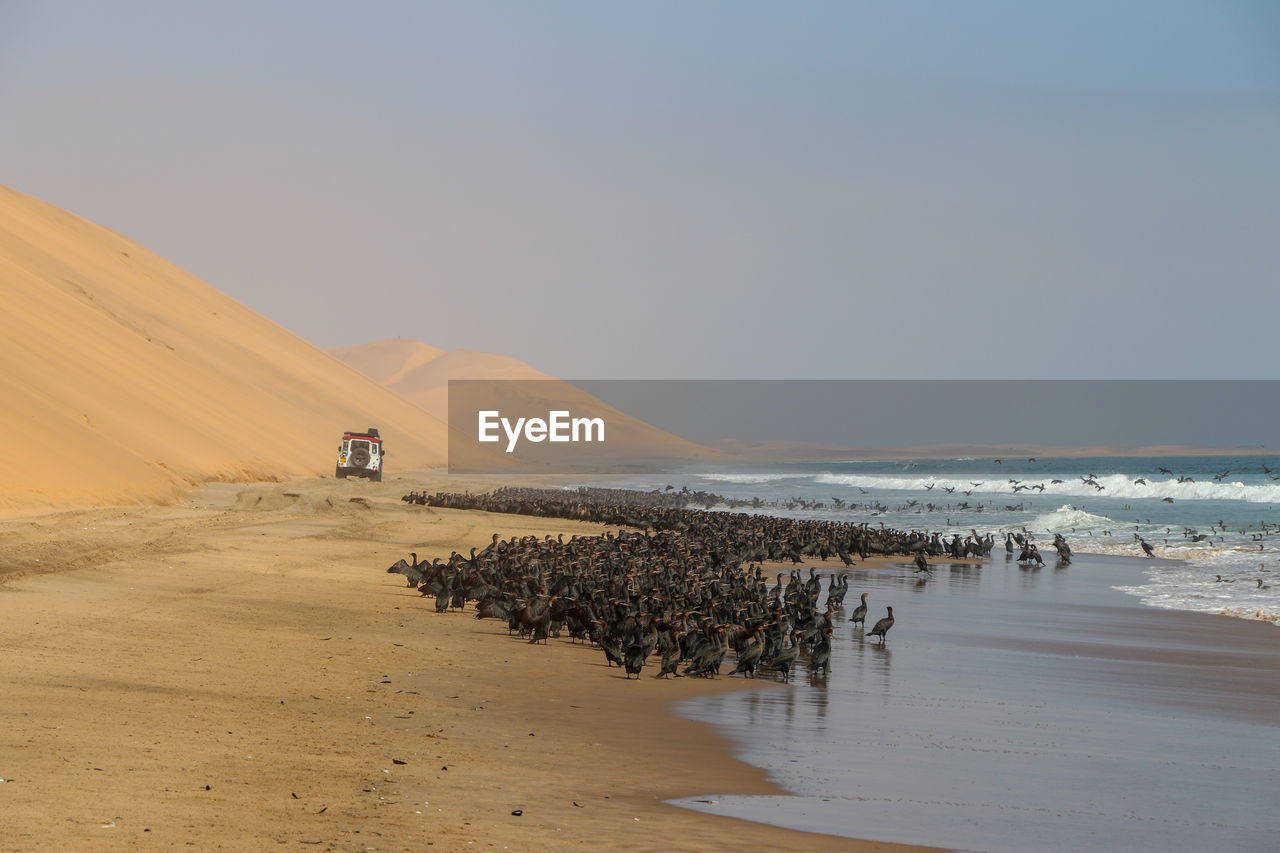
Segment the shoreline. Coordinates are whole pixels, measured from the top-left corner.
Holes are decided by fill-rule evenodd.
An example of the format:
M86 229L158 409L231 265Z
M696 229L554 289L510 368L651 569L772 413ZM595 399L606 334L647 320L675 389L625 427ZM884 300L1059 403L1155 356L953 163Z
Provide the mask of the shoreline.
M1082 556L1063 570L1026 568L997 559L980 567L941 564L927 581L917 580L903 560L896 575L867 572L850 587L870 591L873 603L894 605L900 624L884 649L842 629L831 676L818 686L798 682L794 695L707 697L685 705L689 716L748 736L739 737L737 755L776 774L789 796L726 797L715 805L686 801L685 806L723 815L754 816L797 829L836 832L861 824L869 834L900 841L992 850L1177 849L1179 842L1202 848L1215 839L1233 849L1265 850L1280 827L1269 804L1276 773L1257 745L1273 740L1280 707L1280 652L1269 627L1251 620L1151 607L1112 586L1141 572L1140 558Z
M498 620L474 621L473 612L440 614L383 568L414 549L427 558L486 543L491 536L597 533L604 526L547 518L404 505L398 495L418 488L485 490L496 483L442 480L370 482L311 479L282 484L207 486L168 508L119 508L0 520L0 588L10 618L0 632L0 668L17 711L6 714L5 754L19 757L0 768L0 804L18 839L9 849L118 849L128 827L134 844L225 843L236 849L273 842L322 843L329 849L463 848L717 850L743 843L780 850L929 850L848 838L849 826L787 817L805 802L804 791L766 768L748 747L757 726L746 718L725 729L697 707L791 702L810 687L725 677L712 681L625 681L597 650L553 638L554 651L509 637ZM1104 582L1123 606L1092 617L1105 632L1123 638L1117 611L1157 614L1137 621L1247 638L1251 620L1154 607ZM1025 569L997 552L984 563L937 558L935 580L948 585L968 574L1052 583L1054 568ZM904 594L919 583L902 557L875 557L852 567L812 561L824 575L845 572ZM1194 647L1142 646L1135 636L1121 642L1121 664L1214 663L1218 658ZM1097 656L1096 647L1057 637L1038 646L1056 657ZM1079 551L1077 562L1111 561L1135 575L1150 560ZM976 647L986 654L1031 649L1025 640L986 638ZM1080 601L1053 598L1031 606L1050 616L1063 607L1088 616ZM68 799L105 807L100 816L52 811ZM183 785L192 767L202 770L206 792ZM770 564L765 575L790 571L791 565ZM948 846L947 835L924 842Z
M457 483L390 481L386 486L318 479L279 484L206 486L175 506L81 511L0 521L6 623L0 630L0 668L7 680L0 799L11 850L114 850L126 844L255 847L274 842L318 842L330 849L462 848L716 850L742 844L781 850L905 850L902 846L801 832L695 812L666 803L679 797L781 792L766 772L736 759L729 738L676 714L673 705L693 697L784 688L737 679L626 682L606 670L602 654L561 640L554 651L509 638L498 620L474 621L473 612L437 614L383 568L415 548L437 557L503 535L598 531L600 526L556 520L404 506L398 495L413 488L457 487Z

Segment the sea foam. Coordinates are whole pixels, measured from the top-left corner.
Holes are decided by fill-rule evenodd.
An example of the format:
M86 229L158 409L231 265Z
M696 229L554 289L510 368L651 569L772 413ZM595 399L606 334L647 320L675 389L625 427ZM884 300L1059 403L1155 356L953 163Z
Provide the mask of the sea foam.
M987 494L1039 493L1069 497L1105 497L1125 499L1220 500L1234 500L1255 503L1280 503L1280 484L1246 484L1242 482L1188 481L1179 483L1176 479L1149 479L1121 474L1109 474L1093 478L1096 486L1078 477L1055 482L1049 478L1030 476L976 481L943 477L902 477L868 474L839 474L824 471L815 478L816 483L898 491L925 491L930 487ZM1014 492L1017 485L1031 488Z
M801 480L808 479L807 475L802 475L783 473L722 472L701 472L698 476L702 479L712 481L739 484L756 484L771 483L789 480Z

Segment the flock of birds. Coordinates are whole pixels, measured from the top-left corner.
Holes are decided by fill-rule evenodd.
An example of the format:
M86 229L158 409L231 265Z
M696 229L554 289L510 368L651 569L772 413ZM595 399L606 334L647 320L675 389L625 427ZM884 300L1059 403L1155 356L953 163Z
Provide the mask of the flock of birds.
M1046 487L1043 482L1032 485L1026 485L1023 481L1016 479L1011 479L1007 481L1011 486L1014 493L1025 490L1036 490L1042 493ZM1178 484L1195 483L1194 477L1176 474L1173 470L1157 465L1158 472L1164 475L1175 477ZM1090 485L1100 492L1105 490L1106 486L1098 482L1098 476L1095 472L1084 475L1079 475L1079 479L1086 485ZM1221 484L1232 472L1228 469L1212 475L1211 479ZM1265 465L1261 466L1264 473L1270 476L1272 480L1280 480L1280 475L1272 475L1269 467ZM1134 485L1150 485L1145 477L1139 477L1132 481ZM1048 485L1056 485L1066 483L1061 479L1052 479ZM1163 497L1162 502L1173 503L1174 499L1170 497ZM1030 457L1027 462L1036 462L1035 457ZM974 483L975 488L983 483Z
M889 514L971 512L981 513L987 510L1026 511L1026 505L990 505L980 502L971 505L968 501L940 503L910 499L892 507L876 500L860 503L833 497L830 505L837 509L860 510L874 517ZM1258 551L1266 550L1266 544L1280 533L1280 526L1263 521L1251 529L1244 526L1229 530L1224 521L1218 521L1205 532L1187 527L1181 533L1182 544L1226 545L1228 533L1235 533L1257 544ZM1061 479L1053 479L1048 482L1031 483L1011 477L1006 483L1015 495L1023 491L1044 493L1046 487L1066 483ZM932 482L923 484L924 492L940 491L949 495L959 492L967 497L980 487L987 485L987 481L968 481L971 488L967 489ZM789 509L821 510L828 506L825 502L791 498L780 504ZM1180 484L1196 482L1195 477L1179 473L1165 466L1156 466L1156 471ZM1155 546L1136 531L1133 535L1134 544L1149 558L1155 557ZM1101 492L1107 490L1096 472L1079 475L1079 480ZM1233 472L1230 468L1211 474L1210 479L1222 484ZM1166 528L1162 544L1167 547L1178 538L1173 528ZM1280 475L1266 464L1260 464L1262 473L1275 481L1280 481ZM1149 482L1145 476L1132 479L1133 485L1160 485ZM1100 530L1099 535L1106 538L1112 535L1111 530ZM1164 503L1174 504L1174 498L1167 496L1160 499ZM1080 534L1091 538L1095 535L1092 529ZM1259 580L1257 589L1271 589ZM1027 463L1038 462L1036 457L1027 457ZM861 494L869 494L868 490L857 487ZM947 518L946 526L953 526L952 518ZM1004 460L994 459L995 464L1003 464ZM906 468L915 467L914 463L907 463ZM1127 503L1123 509L1131 509Z
M917 513L961 511L982 512L990 509L1014 512L1024 510L1023 505L991 505L981 502L974 503L924 502L912 499L896 506L890 506L875 500L861 503L832 496L830 506L836 509L859 509L874 515L881 515L891 512L905 512L913 510ZM1004 483L1014 495L1024 492L1044 493L1047 487L1066 484L1066 480L1057 478L1035 483L1010 477ZM988 485L988 481L967 481L970 488L964 489L957 485L939 485L936 481L922 485L925 492L939 491L947 495L960 494L969 499L981 487ZM808 510L822 510L828 507L827 502L795 497L782 502L765 503L756 499L752 505ZM1077 475L1082 484L1091 486L1100 493L1106 490L1097 473ZM1169 468L1157 466L1158 473L1171 477L1179 484L1197 482L1193 476L1178 474ZM1229 468L1211 475L1213 481L1221 483L1233 473ZM1273 480L1280 481L1280 474L1274 474L1271 468L1262 463L1261 471ZM1144 477L1138 477L1131 482L1135 485L1148 486L1153 485ZM1163 503L1174 503L1174 497L1161 497ZM856 487L861 495L871 494L867 489ZM1037 457L1027 457L1027 463L1036 463ZM995 458L994 463L1001 464L1003 460Z
M761 670L787 678L802 657L813 677L829 674L833 633L850 584L849 572L834 574L823 595L822 578L811 565L805 578L797 566L811 560L840 559L848 568L874 554L913 557L918 572L931 572L929 557L978 558L989 556L996 542L991 534L952 535L897 530L865 523L795 519L759 514L703 511L689 506L717 500L706 493L583 488L574 491L506 488L487 494L448 493L404 495L406 503L598 522L620 530L593 535L500 538L496 533L487 547L443 558L399 560L385 571L400 574L441 612L474 606L476 618L496 618L533 644L564 635L602 650L608 664L620 666L629 678L658 660L656 676L716 676L732 651L735 663L730 673L753 677ZM848 621L882 647L895 622L892 606L866 631L869 593L864 593ZM1032 537L1011 531L1004 539L1007 553L1025 564L1044 564ZM794 567L768 583L763 563L789 560ZM1053 541L1060 563L1070 563L1071 550L1059 535Z
M812 676L828 675L833 635L849 584L849 573L840 571L826 586L813 566L803 578L799 569L777 573L773 584L766 581L763 562L839 558L848 566L873 554L942 553L939 540L922 534L846 522L801 520L742 513L710 512L679 505L702 497L611 489L549 490L504 488L489 494L409 494L402 499L409 503L591 521L624 528L594 536L494 537L486 548L420 561L416 552L385 570L403 575L422 596L434 599L436 611L462 610L473 603L477 618L504 619L510 631L536 643L567 634L571 641L589 643L602 651L608 664L622 667L629 679L657 660L655 677L715 677L732 651L733 673L753 677L760 671L776 672L785 681L802 656ZM889 607L864 635L882 646L896 619ZM864 593L849 622L866 629L869 593Z
M564 635L602 650L607 662L638 678L645 666L658 666L657 676L717 676L731 651L735 658L731 673L754 677L758 671L775 672L786 681L801 657L814 677L829 674L833 632L850 580L846 571L832 577L822 602L823 581L811 565L806 579L796 567L767 582L764 562L840 559L847 568L872 555L900 555L913 560L917 573L931 573L930 557L988 558L996 543L993 535L897 530L865 522L801 519L762 514L767 508L825 509L826 503L795 498L769 503L758 498L733 499L703 491L671 487L651 491L583 487L576 490L504 488L488 494L414 492L401 498L407 503L596 522L620 529L595 536L499 538L469 554L419 561L416 552L385 570L404 575L409 586L435 601L435 611L462 610L473 603L477 618L498 618L532 644ZM1024 566L1044 566L1039 546L1025 530L1005 532L1005 552ZM895 621L889 608L863 635L883 645ZM1188 542L1209 542L1227 532L1224 521L1204 533L1185 527L1181 536ZM1051 541L1059 567L1070 564L1073 552L1061 533ZM864 592L849 621L865 630L870 594ZM910 499L897 510L938 511L945 507ZM1014 492L1044 490L1045 485L1009 480ZM1150 558L1155 547L1135 531L1134 542ZM833 496L831 506L852 511L861 505ZM874 516L890 509L874 501L860 506ZM1280 531L1280 525L1265 525L1255 540ZM1183 482L1194 481L1161 466L1159 472ZM1095 473L1079 479L1103 491ZM1220 483L1232 473L1225 469L1212 477ZM1272 588L1257 577L1259 591ZM982 509L961 502L958 509Z

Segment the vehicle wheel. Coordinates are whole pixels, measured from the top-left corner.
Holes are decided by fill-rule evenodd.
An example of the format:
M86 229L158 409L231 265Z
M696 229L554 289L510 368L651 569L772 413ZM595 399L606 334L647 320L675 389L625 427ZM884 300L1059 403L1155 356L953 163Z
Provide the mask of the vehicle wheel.
M382 482L382 474L380 470L374 472L370 475L370 479L375 482Z
M361 447L353 451L348 462L354 467L361 468L365 468L370 461L370 455L368 450Z
M347 472L340 467L336 467L335 472L335 478L347 478Z

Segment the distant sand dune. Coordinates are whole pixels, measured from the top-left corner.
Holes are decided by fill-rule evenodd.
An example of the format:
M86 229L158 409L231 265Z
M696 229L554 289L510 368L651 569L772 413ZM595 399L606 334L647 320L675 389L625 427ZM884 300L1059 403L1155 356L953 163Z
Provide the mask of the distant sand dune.
M6 458L0 469L0 511L14 512L171 499L195 483L214 480L268 480L331 471L341 430L376 425L387 439L391 468L425 467L444 463L446 425L365 376L126 238L31 197L0 186L0 279L3 283L4 311L0 313L0 435Z
M382 385L390 385L401 381L410 372L444 354L444 350L418 341L395 339L361 345L331 348L327 351Z
M449 380L528 380L531 385L503 395L507 405L544 415L550 404L573 413L574 417L602 417L608 426L606 446L575 448L576 457L586 469L607 470L618 464L638 460L710 461L731 459L730 454L682 439L618 410L568 382L555 378L509 356L464 349L445 352L418 342L396 340L327 350L439 419L449 420ZM509 458L499 449L480 448L467 441L469 457L461 462L464 467L495 469L511 464ZM526 466L539 466L536 448L521 459ZM461 425L469 432L475 429L469 422ZM454 464L460 462L455 448ZM441 354L427 358L432 351Z

